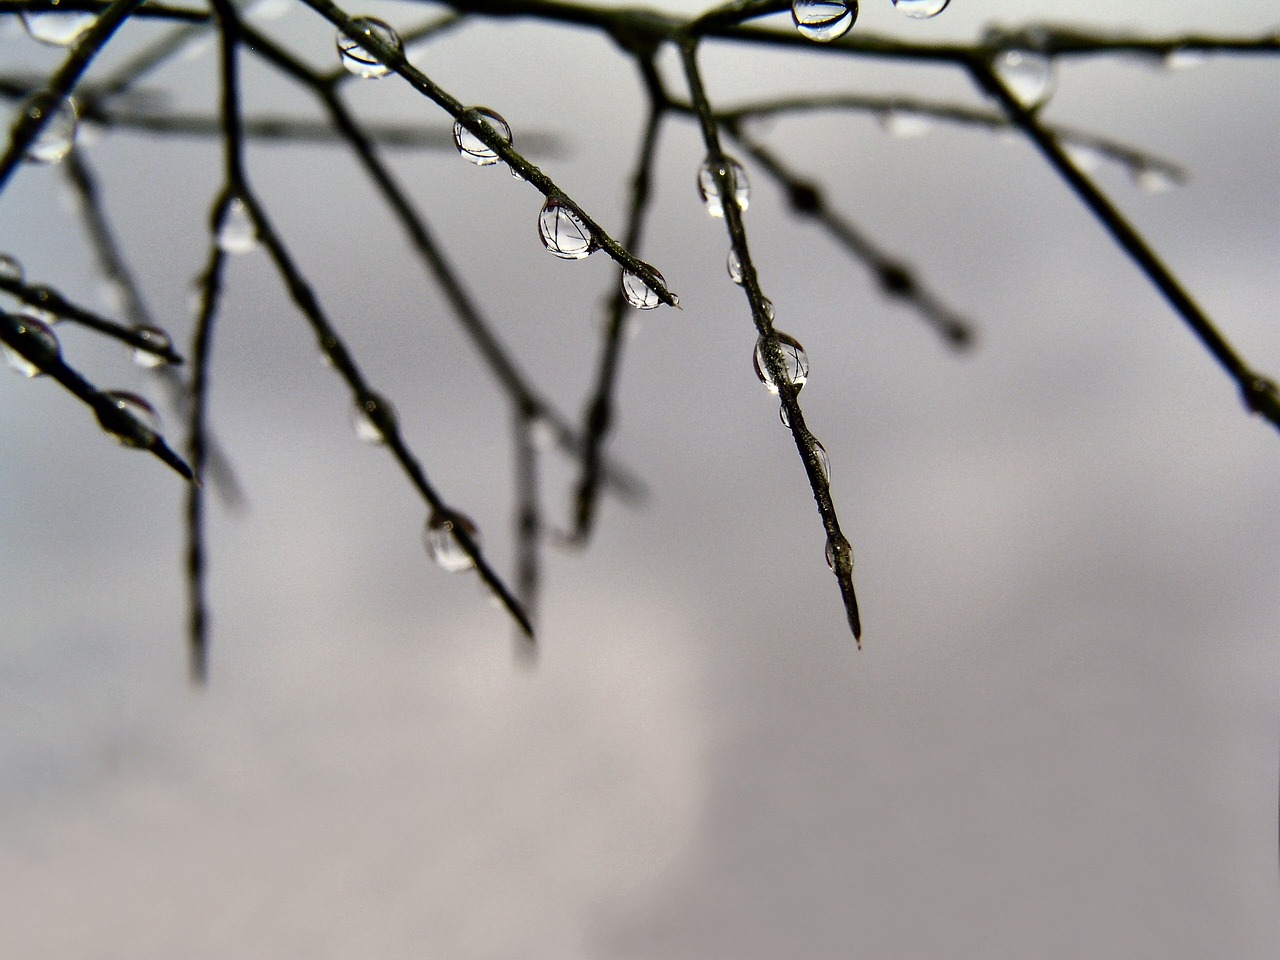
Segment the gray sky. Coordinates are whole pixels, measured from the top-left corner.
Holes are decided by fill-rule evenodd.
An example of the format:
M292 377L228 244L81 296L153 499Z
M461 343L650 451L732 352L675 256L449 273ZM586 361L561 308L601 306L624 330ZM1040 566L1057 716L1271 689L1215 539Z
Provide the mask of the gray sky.
M979 350L957 358L907 309L891 302L754 168L747 231L780 327L804 342L813 368L800 400L833 462L833 493L856 556L866 649L849 638L803 471L749 360L755 337L741 293L724 275L725 233L699 206L692 184L702 153L694 128L674 122L664 136L646 257L663 273L686 309L645 315L628 346L613 453L644 475L652 496L637 510L607 500L589 550L546 553L540 664L532 671L513 660L509 624L468 577L442 574L422 554L423 509L388 457L351 436L346 390L326 368L260 252L234 261L216 347L212 419L250 497L247 514L211 513L212 687L196 694L184 685L181 489L157 462L107 442L82 407L49 382L0 375L0 953L17 958L815 958L1273 958L1280 948L1277 816L1280 437L1244 411L1229 380L1026 144L940 125L920 139L889 138L871 117L829 114L775 122L768 141L829 189L831 201L980 327ZM1130 141L1190 168L1187 187L1145 195L1112 165L1097 176L1250 363L1280 375L1279 62L1220 58L1178 73L1124 58L1063 65L1045 117ZM511 561L508 407L348 158L336 149L252 148L248 173L371 379L396 404L406 434L444 496L476 518L500 567ZM537 245L537 191L445 152L397 153L391 159L504 339L544 391L575 416L593 377L601 304L617 273L603 256L561 263ZM516 130L559 134L563 152L537 160L616 235L643 106L631 67L595 35L538 26L478 24L414 52L418 66L464 101L497 108ZM154 311L183 339L219 157L210 145L111 134L88 152ZM1259 35L1280 23L1275 3L964 3L921 25L867 0L856 29L922 37L975 37L985 24L1041 16L1102 26ZM720 104L781 92L900 92L978 104L964 76L806 55L708 49L706 77ZM94 302L93 262L52 169L26 168L0 199L0 247L21 257L31 278ZM118 347L60 329L65 355L101 385L159 393ZM362 113L445 122L393 78L347 89ZM156 79L192 108L211 109L209 54ZM328 55L328 27L301 10L267 26L320 60ZM294 89L251 69L249 110L311 109ZM571 468L544 457L548 521L565 524ZM6 31L0 62L50 67L58 56ZM376 10L399 27L417 22L417 9L389 4Z

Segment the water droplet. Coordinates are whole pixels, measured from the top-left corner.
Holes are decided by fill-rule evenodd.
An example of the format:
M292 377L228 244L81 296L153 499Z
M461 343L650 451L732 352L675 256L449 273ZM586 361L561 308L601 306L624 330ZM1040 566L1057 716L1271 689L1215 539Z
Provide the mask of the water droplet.
M624 271L621 280L621 286L624 297L630 305L642 310L650 310L660 306L662 302L657 293L648 286L639 276L628 271ZM657 279L665 286L665 280L659 272L650 267Z
M799 33L808 39L819 42L830 42L844 35L852 26L858 15L858 0L792 0L792 19Z
M698 186L700 195L710 215L717 218L722 218L724 213L717 171L713 171L711 162L707 160L701 166L698 176ZM744 212L749 206L749 183L744 169L734 158L726 157L726 165L723 170L727 175L732 188L733 196L739 210Z
M108 391L103 394L117 410L121 411L132 423L132 428L127 432L121 428L125 425L114 423L99 412L98 419L104 430L120 445L132 447L148 447L152 435L160 433L160 419L154 408L148 401L134 393L123 391Z
M840 537L838 542L828 538L825 549L826 562L830 570L837 572L837 559L848 556L850 567L853 563L851 547L845 538Z
M44 321L24 310L13 316L18 323L18 332L24 342L36 356L34 360L28 358L6 343L0 345L6 361L10 368L27 378L35 377L43 373L44 369L60 357L60 346L56 334Z
M812 438L813 447L817 457L820 472L824 481L830 484L830 476L831 470L829 457L822 443L815 438Z
M744 284L744 276L741 261L736 251L732 247L729 251L727 259L727 271L732 282L738 285Z
M804 349L800 343L788 334L777 332L775 336L782 354L786 376L797 392L802 388L809 374L809 363ZM764 352L766 339L762 336L758 340L753 356L754 369L758 378L772 394L777 395L778 387L768 372L764 358Z
M226 253L234 255L246 254L255 250L259 243L257 229L247 206L241 198L235 196L228 204L217 234L217 245Z
M394 29L382 20L371 17L354 17L352 23L356 30L354 36L338 31L336 43L342 65L350 73L363 79L373 79L385 77L391 69L374 54L360 45L361 40L370 37L399 52L403 50L402 41Z
M370 445L382 445L386 443L386 432L397 422L397 415L394 408L389 401L378 395L370 393L356 402L351 415L352 426L359 440Z
M779 419L783 426L789 429L790 427L790 419L786 409L785 405L780 405L779 410Z
M1166 192L1177 186L1177 180L1165 170L1145 164L1141 164L1131 168L1131 178L1135 186L1144 193L1153 194Z
M424 527L424 542L434 562L447 572L460 572L473 568L474 562L454 536L454 528L465 532L478 548L481 544L480 534L474 522L461 513L453 512L448 514L432 513Z
M37 137L28 145L25 156L28 161L44 164L58 163L69 154L74 144L79 113L72 98L66 98L52 107L46 106L48 99L45 94L37 94L24 102L20 109L23 114L33 120L39 120L48 113L48 118Z
M928 133L932 125L932 120L927 116L914 110L900 109L891 109L881 112L878 119L881 127L888 134L901 139L918 138Z
M596 243L588 228L574 211L553 196L547 200L539 214L538 223L540 237L544 246L557 257L570 260L584 259L596 250Z
M926 19L931 18L939 14L948 6L949 0L893 0L895 9L913 19Z
M498 162L498 154L458 121L454 121L453 136L456 147L462 156L477 166L489 166ZM472 107L466 113L486 120L508 145L512 142L512 133L509 125L500 115L486 107Z
M1017 101L1028 109L1036 109L1046 101L1051 91L1053 76L1053 64L1049 57L1036 51L1023 48L1014 48L1001 51L995 55L992 66L997 75Z
M1085 173L1091 173L1101 168L1104 157L1096 148L1085 144L1071 143L1065 143L1062 148L1077 169Z
M50 0L48 5L45 9L21 11L21 17L26 30L33 39L50 46L66 47L71 45L92 27L96 21L97 14L85 11L58 10L59 0Z
M257 0L244 9L243 16L261 22L267 22L279 20L292 9L292 3L288 0Z
M22 283L24 276L24 270L20 262L12 255L0 253L0 279L17 283Z
M1203 65L1208 60L1208 51L1201 49L1192 49L1181 47L1176 47L1169 50L1162 59L1162 64L1167 71L1178 71L1190 69Z
M154 326L140 325L134 327L134 332L150 345L159 350L172 350L172 338L163 330ZM153 369L164 365L169 362L165 357L141 348L134 348L132 355L133 362L144 368Z

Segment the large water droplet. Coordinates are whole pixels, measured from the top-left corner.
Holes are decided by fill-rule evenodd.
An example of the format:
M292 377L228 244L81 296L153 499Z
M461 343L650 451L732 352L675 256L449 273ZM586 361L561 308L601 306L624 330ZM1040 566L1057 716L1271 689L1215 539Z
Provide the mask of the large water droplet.
M217 245L226 253L234 255L246 254L255 250L259 244L257 229L247 206L241 198L235 197L229 202L217 235Z
M379 19L371 17L356 17L351 21L357 32L351 35L338 31L336 44L343 67L349 72L363 79L382 78L391 70L375 54L360 45L361 40L371 37L400 52L404 49L398 34L390 25Z
M698 176L698 187L700 195L710 215L717 218L723 218L724 212L717 171L713 170L712 163L708 160L701 165ZM726 157L726 163L722 170L726 173L730 183L733 197L740 211L745 211L749 204L749 183L744 169L734 158Z
M172 350L172 338L162 329L154 326L140 325L134 327L134 332L151 346L158 350ZM132 354L133 361L139 366L150 369L162 366L169 362L166 358L151 351L135 347Z
M539 235L544 246L558 258L573 260L583 259L595 251L596 243L588 228L574 211L553 196L547 200L539 214L538 223Z
M18 321L18 332L29 352L35 354L34 359L30 359L5 343L0 345L8 366L23 376L30 378L40 375L48 365L56 361L60 354L60 345L56 335L47 323L24 310L13 317Z
M808 39L820 42L832 41L844 35L854 23L858 14L858 0L792 0L792 19L799 33Z
M86 11L58 10L59 0L49 0L49 5L45 9L20 11L24 26L31 37L40 42L51 46L66 47L72 44L91 28L97 19L97 14Z
M488 146L460 122L455 120L453 127L453 137L456 146L462 156L477 166L489 166L497 163L499 158L497 153ZM500 115L486 107L472 107L467 111L468 115L482 118L494 129L508 145L512 142L512 133L509 125Z
M931 118L915 110L901 109L889 109L880 113L878 118L882 129L892 136L903 139L915 138L923 136L928 133L932 125Z
M134 393L123 391L108 391L103 395L109 399L113 406L132 420L138 429L127 432L117 429L117 425L111 422L99 412L98 419L104 430L118 443L123 446L136 447L147 447L150 436L160 433L160 419L154 408L148 401Z
M67 98L51 106L47 106L47 97L41 93L27 99L20 109L23 115L33 120L39 120L47 115L48 117L36 138L27 147L25 156L28 161L44 164L58 163L69 154L74 144L79 112L72 98Z
M1022 48L1014 48L1001 51L994 58L992 65L997 75L1017 101L1028 109L1038 108L1047 100L1051 90L1053 78L1053 65L1050 58L1038 51Z
M797 340L785 333L777 332L775 335L783 357L786 376L797 392L802 388L809 374L809 363L803 347ZM769 374L764 358L766 338L762 336L758 340L753 356L753 365L758 378L773 395L778 393L777 385Z
M644 310L656 309L662 303L656 291L652 289L638 275L624 270L621 281L621 286L624 297L631 306ZM657 279L665 286L665 280L658 271L650 267Z
M730 248L727 259L727 268L728 274L732 282L738 285L744 284L744 276L741 261L735 249Z
M21 263L12 255L0 253L0 279L17 283L22 283L24 276L24 270Z
M893 0L895 9L913 19L926 19L936 16L948 6L949 0Z
M351 415L352 426L359 440L370 445L384 445L387 439L384 429L396 423L397 415L394 408L389 401L378 395L371 393L356 402Z
M460 572L473 568L474 562L454 536L455 527L467 534L478 548L481 544L481 538L475 523L464 515L455 511L448 514L434 513L428 518L424 530L424 542L434 562L447 572Z

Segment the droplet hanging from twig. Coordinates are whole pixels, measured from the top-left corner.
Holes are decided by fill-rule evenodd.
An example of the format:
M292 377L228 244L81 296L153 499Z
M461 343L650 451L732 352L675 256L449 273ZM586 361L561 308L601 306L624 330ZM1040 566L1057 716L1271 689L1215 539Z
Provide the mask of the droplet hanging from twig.
M478 529L472 520L463 514L454 511L449 513L433 512L427 521L424 530L424 543L434 562L444 570L451 573L464 571L474 567L474 561L462 546L454 534L455 528L462 531L479 547L481 539Z
M697 183L700 195L710 216L721 219L724 215L724 209L720 189L719 175L724 174L728 179L733 199L740 211L746 211L749 204L749 184L747 176L741 164L731 157L725 157L725 163L716 169L709 160L705 160L699 170Z
M804 348L796 339L785 333L777 332L775 337L783 358L785 375L797 392L802 388L809 374L809 362ZM778 387L768 370L764 355L766 347L766 337L762 336L758 339L753 355L753 363L756 375L769 392L775 395L779 392Z
M853 26L858 14L858 0L792 0L792 18L798 32L808 39L818 42L830 42L844 35Z
M453 139L458 150L465 159L478 166L489 166L497 163L499 159L498 154L475 134L464 126L461 121L455 120L453 127ZM492 126L502 139L509 145L512 141L512 131L506 121L497 113L485 107L472 107L466 112L470 116L479 117Z
M363 39L372 38L401 53L403 49L403 44L397 32L388 23L373 17L358 17L351 20L356 32L350 35L339 30L336 39L336 45L343 67L350 73L363 79L375 79L385 77L390 71L390 67L381 61L375 53L360 44Z
M561 259L574 260L583 259L595 251L596 243L589 229L581 219L572 209L556 198L548 199L541 210L538 220L539 235L544 246L553 254Z

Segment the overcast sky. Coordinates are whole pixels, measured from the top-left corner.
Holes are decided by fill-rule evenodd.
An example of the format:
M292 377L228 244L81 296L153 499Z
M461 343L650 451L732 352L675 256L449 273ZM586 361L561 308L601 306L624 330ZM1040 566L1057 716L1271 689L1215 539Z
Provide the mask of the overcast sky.
M109 443L84 407L47 380L0 375L0 953L13 958L441 958L581 960L827 958L1270 958L1280 955L1277 800L1280 741L1280 435L1245 411L1230 380L1026 143L939 124L919 138L891 138L871 116L825 113L777 120L763 132L842 211L980 329L977 350L958 357L814 225L790 217L781 191L751 164L750 246L781 328L804 342L813 370L800 400L831 459L833 494L856 557L865 649L849 637L801 464L749 360L755 336L742 294L725 276L726 236L693 189L702 151L695 127L677 119L664 130L645 256L663 273L685 310L647 313L627 346L612 453L648 483L643 506L608 500L586 551L546 550L537 668L514 658L510 624L473 581L435 569L421 547L424 508L386 453L354 439L346 395L260 252L234 259L215 348L211 418L250 502L239 515L211 501L212 679L203 693L185 685L180 483L153 459ZM1113 162L1096 176L1251 364L1280 376L1280 59L1219 57L1188 71L1124 57L1061 64L1045 118L1121 139L1187 166L1187 186L1147 195ZM474 516L500 569L512 562L509 407L351 159L338 148L252 146L248 174L370 379L396 405L405 434L447 500ZM575 418L593 379L600 319L617 271L602 255L564 263L538 246L536 190L444 150L387 155L502 337L542 391ZM516 132L559 137L536 161L617 236L644 109L634 70L604 37L554 26L477 22L414 50L412 60L462 101L497 108ZM220 181L216 144L112 132L86 150L152 310L186 343L190 282L205 260L207 210ZM1055 22L1252 36L1276 30L1280 6L1264 2L1016 3L958 0L936 20L918 24L867 0L855 30L958 40L1053 12ZM893 92L981 104L958 71L710 45L703 53L710 94L722 106L778 93ZM30 279L100 304L92 256L54 168L25 167L0 198L0 248L21 258ZM97 384L163 396L155 380L85 330L59 328L65 356ZM448 129L444 116L394 78L345 88L357 111ZM208 53L154 77L179 106L212 113L216 58ZM246 111L318 115L296 87L247 67ZM332 56L330 27L301 8L264 25L318 63ZM555 454L542 458L548 525L566 525L574 470ZM53 68L59 56L9 28L0 33L0 69ZM426 15L414 5L367 7L403 29ZM135 45L158 28L129 25L121 41Z

